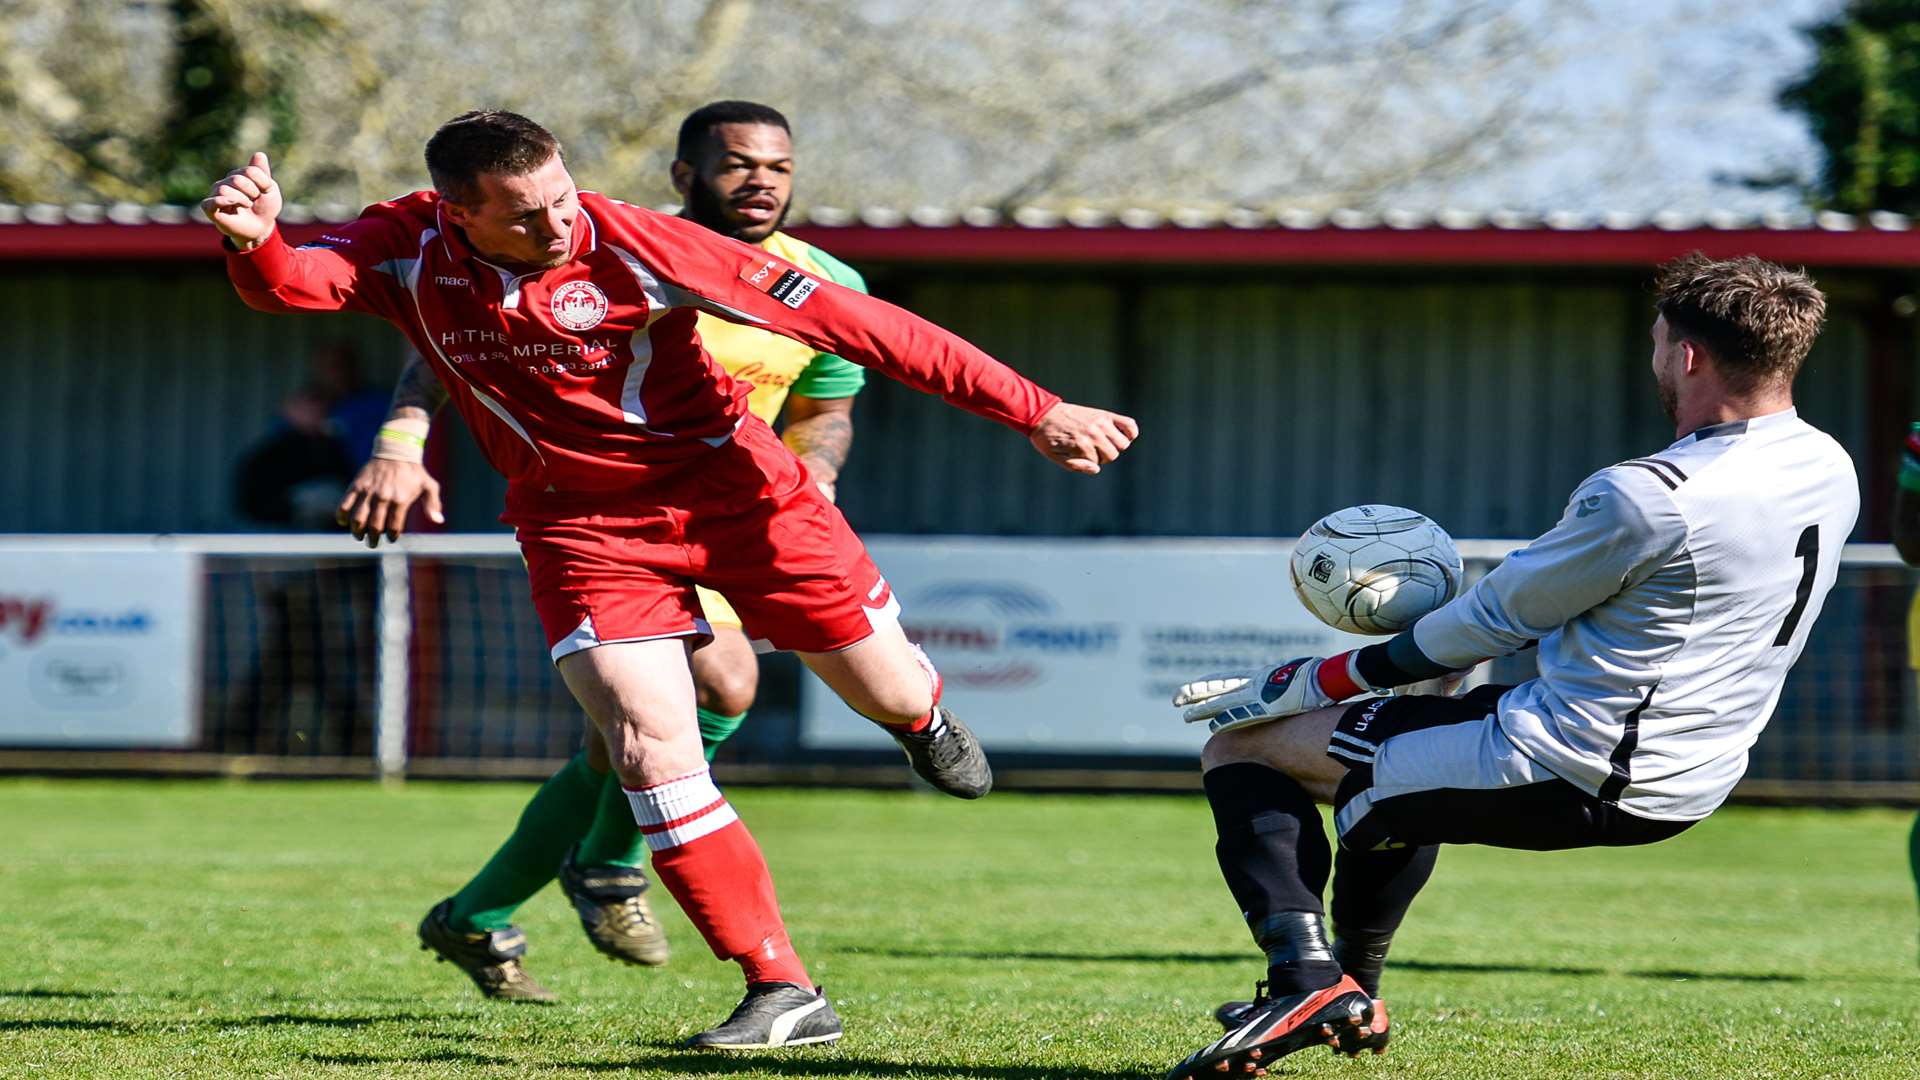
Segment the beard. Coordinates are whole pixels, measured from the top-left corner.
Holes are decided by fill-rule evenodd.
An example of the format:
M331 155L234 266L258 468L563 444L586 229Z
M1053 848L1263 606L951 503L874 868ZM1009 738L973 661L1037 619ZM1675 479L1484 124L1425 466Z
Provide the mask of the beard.
M696 176L689 185L686 207L687 216L697 224L728 237L750 243L757 243L781 228L790 210L791 202L781 208L779 215L768 223L746 223L738 221L729 214L725 200L712 190L710 186Z
M1656 375L1656 384L1657 392L1661 406L1670 423L1678 425L1677 403L1677 388L1663 375Z

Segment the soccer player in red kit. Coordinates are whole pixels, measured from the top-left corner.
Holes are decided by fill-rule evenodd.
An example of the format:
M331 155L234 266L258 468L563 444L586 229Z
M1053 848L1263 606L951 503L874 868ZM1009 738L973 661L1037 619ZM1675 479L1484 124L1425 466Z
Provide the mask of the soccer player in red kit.
M752 1048L832 1041L841 1025L790 944L762 853L710 777L697 730L688 650L708 631L692 587L697 582L729 596L750 635L795 653L852 707L891 732L919 774L947 793L974 799L988 792L992 776L976 739L940 702L940 676L900 629L893 594L838 511L746 402L750 387L731 378L703 350L694 326L699 311L770 330L877 370L1025 434L1045 457L1073 471L1096 474L1138 435L1132 419L1063 401L950 333L890 305L806 273L763 250L575 186L556 139L539 124L510 112L482 110L449 120L425 146L434 188L375 205L296 250L274 228L283 200L263 153L216 183L203 209L227 239L229 277L248 306L271 312L352 310L385 317L430 361L490 462L510 480L505 511L527 560L534 599L561 676L602 733L653 854L655 871L717 955L742 966L747 996L727 1020L689 1041L699 1047Z

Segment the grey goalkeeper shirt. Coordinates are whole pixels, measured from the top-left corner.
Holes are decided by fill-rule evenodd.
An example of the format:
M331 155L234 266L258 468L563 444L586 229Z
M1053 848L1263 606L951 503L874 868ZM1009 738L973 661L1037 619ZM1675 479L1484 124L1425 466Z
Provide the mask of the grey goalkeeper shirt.
M1497 721L1516 747L1559 776L1642 817L1681 820L1701 819L1722 803L1745 770L1749 750L1774 710L1787 672L1800 654L1836 576L1843 543L1854 528L1860 498L1852 462L1839 443L1788 411L1699 429L1649 457L1617 464L1591 475L1575 490L1558 524L1403 635L1436 665L1458 669L1538 643L1538 677L1511 689L1497 704Z

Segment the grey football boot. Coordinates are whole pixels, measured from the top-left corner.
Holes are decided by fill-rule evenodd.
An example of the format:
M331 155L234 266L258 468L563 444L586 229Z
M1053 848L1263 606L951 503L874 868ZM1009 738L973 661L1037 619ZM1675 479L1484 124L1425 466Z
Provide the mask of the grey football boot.
M944 706L938 706L936 721L925 732L912 732L890 727L889 732L903 750L914 772L940 791L963 799L977 799L987 794L992 788L992 771L983 749L971 731Z
M559 885L576 910L584 932L596 949L610 958L637 965L656 966L665 964L671 954L665 931L654 916L645 895L651 884L643 869L613 864L587 867L576 864L577 844L563 860L558 873Z
M559 997L530 977L521 961L527 947L524 933L516 926L489 932L469 932L453 928L449 918L452 902L450 897L434 907L418 926L421 949L435 952L438 960L451 963L470 977L483 995L491 999L515 1002L549 1004L557 1001Z

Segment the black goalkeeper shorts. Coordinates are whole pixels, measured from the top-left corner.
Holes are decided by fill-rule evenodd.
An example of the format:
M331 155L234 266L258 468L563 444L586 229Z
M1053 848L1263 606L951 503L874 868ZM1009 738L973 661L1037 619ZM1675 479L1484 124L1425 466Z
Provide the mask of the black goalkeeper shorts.
M1551 773L1513 745L1500 728L1494 712L1497 701L1510 687L1485 685L1460 697L1414 696L1371 699L1354 704L1341 716L1327 753L1348 768L1335 799L1335 820L1342 847L1359 852L1436 844L1476 844L1540 851L1597 846L1634 846L1677 836L1694 822L1639 818Z

